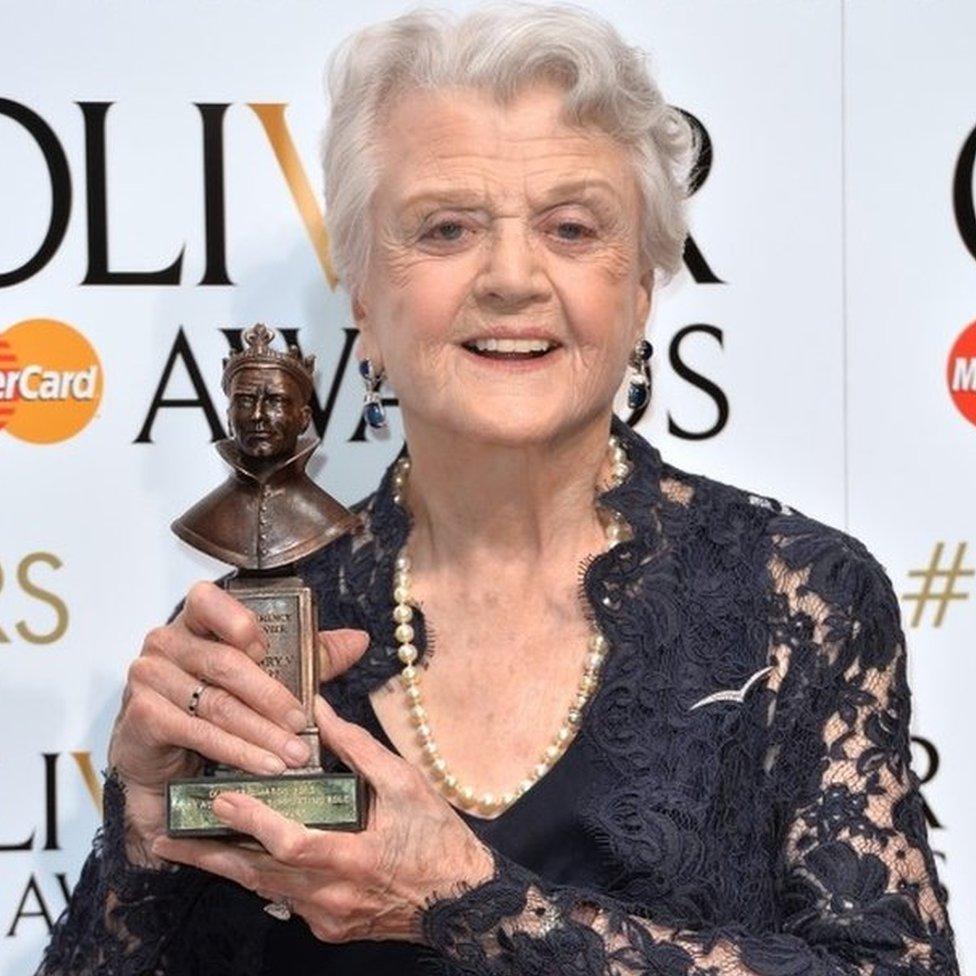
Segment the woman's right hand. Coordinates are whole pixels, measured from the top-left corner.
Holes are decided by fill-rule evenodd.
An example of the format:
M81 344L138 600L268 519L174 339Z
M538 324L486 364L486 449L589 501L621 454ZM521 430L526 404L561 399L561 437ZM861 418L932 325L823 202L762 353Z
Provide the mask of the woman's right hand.
M277 774L308 762L308 747L296 733L306 728L306 717L299 702L281 682L264 673L259 664L267 649L267 638L256 614L214 583L202 582L191 587L180 613L170 624L154 629L146 636L141 653L131 665L109 747L108 759L126 788L126 841L130 860L145 865L159 863L148 851L153 839L165 830L166 783L172 779L199 775L203 757L259 775ZM346 670L362 655L370 640L364 631L344 629L320 632L320 680L327 681ZM205 685L194 716L187 710L192 694L201 684Z

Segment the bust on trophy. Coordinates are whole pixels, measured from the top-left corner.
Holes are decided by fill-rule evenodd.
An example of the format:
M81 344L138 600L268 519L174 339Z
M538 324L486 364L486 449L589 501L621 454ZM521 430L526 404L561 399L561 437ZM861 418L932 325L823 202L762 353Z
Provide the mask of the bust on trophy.
M295 563L353 527L355 517L311 480L304 470L319 441L313 437L302 437L311 421L309 402L313 388L314 356L302 357L296 348L283 353L270 347L276 333L259 323L243 334L244 349L225 358L222 386L228 398L228 420L231 437L216 443L217 451L233 470L228 479L174 522L172 531L193 547L247 571L270 571Z
M228 789L252 794L283 814L313 827L357 830L364 824L365 785L354 773L324 773L321 766L319 736L313 720L313 699L318 687L316 639L317 617L314 596L296 575L295 564L356 527L359 519L309 478L305 468L319 441L314 437L303 436L311 419L309 403L313 389L314 356L303 357L298 349L273 350L275 331L257 323L243 333L243 349L225 358L222 385L228 397L228 422L231 436L214 446L232 470L227 479L172 523L173 532L191 546L238 568L225 584L230 594L256 612L269 637L269 649L261 664L265 671L287 685L303 706L309 721L304 737L312 757L306 767L276 776L257 776L218 766L211 775L168 784L168 830L174 836L229 836L229 831L209 810L213 796Z

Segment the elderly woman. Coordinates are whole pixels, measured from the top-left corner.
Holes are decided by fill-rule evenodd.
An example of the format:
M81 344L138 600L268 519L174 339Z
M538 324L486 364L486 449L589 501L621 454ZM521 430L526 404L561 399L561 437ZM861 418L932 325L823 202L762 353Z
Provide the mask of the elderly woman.
M384 378L399 397L407 443L374 492L355 507L365 524L300 566L319 599L326 675L316 713L325 749L370 781L375 797L363 832L312 831L237 793L214 801L215 814L263 847L164 836L163 784L199 769L200 754L259 773L281 771L307 758L288 694L270 692L259 664L264 638L253 616L214 584L195 585L174 621L151 634L132 669L110 746L105 825L42 963L43 973L538 973L949 974L958 966L909 750L910 700L898 604L883 568L858 540L770 499L675 468L613 413L613 399L630 365L633 398L643 398L649 371L644 333L655 287L679 267L692 137L680 114L663 101L640 56L597 16L568 8L510 7L451 20L416 12L359 32L344 44L331 69L332 113L324 144L325 187L334 251L359 329L369 419L382 423L374 391ZM191 717L186 704L203 680L206 686Z

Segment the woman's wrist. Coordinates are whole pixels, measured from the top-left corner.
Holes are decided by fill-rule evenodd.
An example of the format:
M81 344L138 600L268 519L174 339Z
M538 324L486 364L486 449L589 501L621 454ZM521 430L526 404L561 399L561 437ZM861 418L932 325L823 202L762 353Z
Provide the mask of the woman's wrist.
M469 890L479 886L495 877L497 869L495 851L473 835L464 871L458 879L463 890Z
M424 907L419 919L419 941L449 958L453 958L458 940L468 942L488 934L504 919L524 908L524 901L520 901L517 893L528 890L531 874L495 849L478 841L481 851L466 878L457 880L452 891L446 894L435 893Z
M132 867L156 870L169 867L167 862L152 853L151 844L162 831L165 815L165 799L161 794L129 783L117 768L113 767L110 774L113 788L120 792L123 833L123 848L126 861ZM110 810L106 806L106 816L110 816Z
M451 876L440 883L434 885L432 890L420 903L414 919L415 923L412 940L436 948L428 939L426 916L432 907L451 904L477 890L497 876L496 852L481 841L472 833L469 847L457 868L451 872Z

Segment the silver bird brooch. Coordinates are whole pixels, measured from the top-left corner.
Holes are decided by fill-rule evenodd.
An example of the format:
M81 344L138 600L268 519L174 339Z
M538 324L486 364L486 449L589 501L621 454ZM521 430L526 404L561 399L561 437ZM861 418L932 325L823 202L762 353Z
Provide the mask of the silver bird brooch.
M760 669L750 676L740 688L736 688L716 691L702 698L689 707L689 711L714 702L725 701L733 701L742 703L750 688L769 672L773 670L773 666L769 665Z

